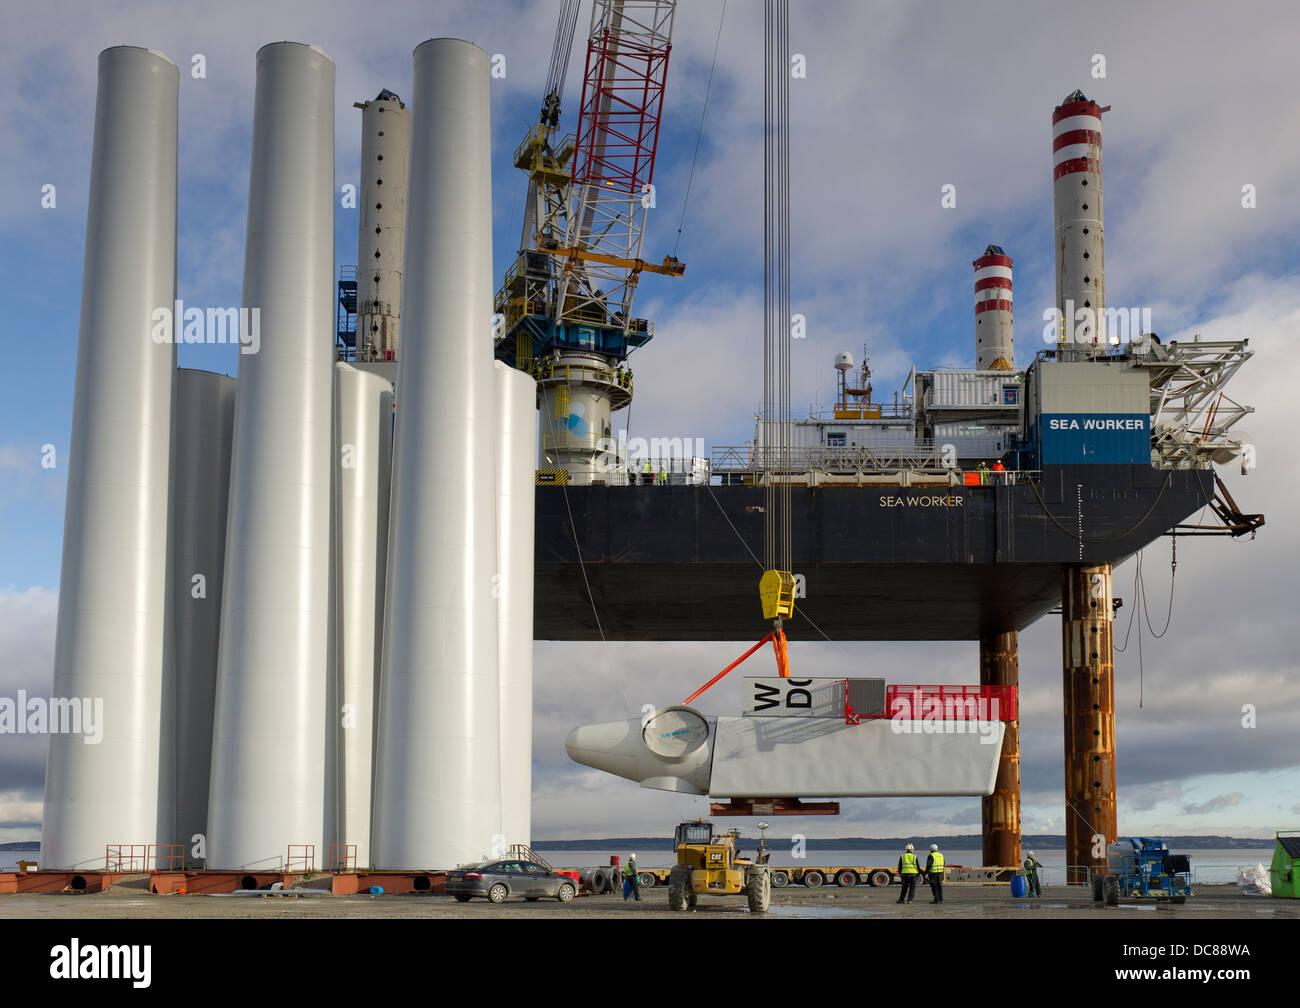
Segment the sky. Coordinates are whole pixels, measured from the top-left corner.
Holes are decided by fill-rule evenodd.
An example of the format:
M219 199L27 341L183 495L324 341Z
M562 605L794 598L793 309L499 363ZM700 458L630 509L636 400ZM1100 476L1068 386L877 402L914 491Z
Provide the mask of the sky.
M1018 366L1043 347L1041 313L1053 303L1051 109L1077 87L1103 106L1108 304L1149 308L1161 338L1249 339L1254 357L1231 383L1231 395L1258 411L1242 425L1255 437L1258 466L1246 477L1230 466L1220 472L1243 509L1268 515L1256 541L1180 539L1170 628L1158 639L1171 593L1169 539L1144 551L1145 617L1116 661L1120 832L1263 836L1300 825L1300 680L1296 650L1296 501L1300 318L1300 87L1292 70L1300 41L1300 11L1290 1L1223 3L1042 2L791 2L791 44L806 72L791 82L792 308L807 318L807 338L792 345L794 412L832 401L836 351L868 352L878 398L890 399L911 368L973 366L972 260L993 242L1014 258ZM505 75L492 83L494 260L500 276L517 250L526 182L509 157L540 108L558 2L339 3L334 0L231 0L225 3L48 0L35 8L0 13L0 262L11 302L2 336L10 365L0 370L0 697L50 691L67 469L40 465L48 444L66 459L71 417L98 51L119 43L160 49L181 66L178 292L189 304L240 305L256 49L287 39L320 45L336 63L336 185L359 181L360 102L387 88L409 98L412 48L426 37L463 37L504 58ZM677 14L644 258L674 253L688 265L684 278L645 277L635 311L655 322L655 339L632 357L637 400L616 422L633 436L700 437L708 448L745 443L762 396L762 3L698 0ZM750 642L706 644L536 644L534 838L664 835L679 817L705 814L705 800L653 792L570 763L561 742L573 725L634 715L642 702L674 703L738 655ZM1026 834L1064 831L1059 622L1049 615L1021 634L1022 825ZM808 675L879 674L923 668L925 682L977 682L975 643L816 643L793 640L791 667ZM845 800L840 818L799 821L807 836L978 833L981 803L974 799ZM45 740L0 734L0 843L39 834ZM1133 560L1115 569L1118 643L1136 613ZM229 348L181 346L180 365L235 373ZM565 128L573 127L589 4L584 3L565 95ZM336 210L336 264L356 263L357 211ZM740 684L723 681L707 713L734 713ZM955 186L956 206L942 206L943 186Z

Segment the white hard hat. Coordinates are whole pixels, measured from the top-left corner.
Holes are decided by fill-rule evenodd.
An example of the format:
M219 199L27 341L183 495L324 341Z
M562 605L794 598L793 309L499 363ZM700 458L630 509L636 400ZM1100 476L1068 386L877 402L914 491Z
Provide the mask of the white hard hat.
M1029 851L1027 855L1029 857L1034 857L1034 853L1033 851Z
M913 851L915 849L914 848L913 844L909 843L908 842L905 849L909 851Z
M930 846L930 850L933 851L938 851L938 848L937 844L931 844Z
M630 860L634 860L636 859L636 855L637 854L633 853L628 855L628 859Z

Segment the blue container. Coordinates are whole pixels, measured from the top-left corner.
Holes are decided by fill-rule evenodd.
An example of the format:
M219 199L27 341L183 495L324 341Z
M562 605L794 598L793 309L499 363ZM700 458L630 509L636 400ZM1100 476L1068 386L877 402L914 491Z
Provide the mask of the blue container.
M380 886L373 886L369 888L369 893L372 895L384 895L384 889ZM1023 892L1020 894L1023 895Z
M1011 895L1014 898L1024 898L1027 894L1027 881L1023 875L1018 874L1012 877L1010 885Z

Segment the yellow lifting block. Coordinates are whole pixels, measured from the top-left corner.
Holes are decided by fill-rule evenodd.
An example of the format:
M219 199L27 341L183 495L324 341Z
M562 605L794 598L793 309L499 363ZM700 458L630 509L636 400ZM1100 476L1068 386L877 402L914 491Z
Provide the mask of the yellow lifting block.
M775 570L766 570L760 580L760 596L762 603L764 618L770 619L793 617L795 580L792 573Z

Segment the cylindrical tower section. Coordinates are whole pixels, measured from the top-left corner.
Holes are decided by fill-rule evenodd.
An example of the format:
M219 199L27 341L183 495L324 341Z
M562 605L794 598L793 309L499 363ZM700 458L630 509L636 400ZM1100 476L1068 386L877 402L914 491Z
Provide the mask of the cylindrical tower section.
M174 717L164 743L173 753L175 828L164 834L169 842L181 842L188 860L196 835L206 836L213 724L222 597L236 381L228 375L182 368L175 373L174 398L171 509L171 587L174 661L173 666Z
M153 843L157 830L161 701L164 682L170 431L176 333L182 320L171 318L175 297L176 255L178 67L160 53L123 45L100 53L78 347L52 693L64 699L70 724L51 731L44 795L41 862L45 868L103 867L106 844ZM99 744L86 744L94 733L102 733Z
M1102 173L1101 116L1105 110L1076 90L1052 112L1057 309L1061 314L1062 328L1058 335L1058 351L1064 360L1107 353Z
M538 469L567 471L569 483L581 485L623 482L628 460L620 456L617 436L611 429L611 414L628 405L632 397L632 375L626 365L615 364L601 354L564 351L559 356L537 362L537 369L541 415Z
M977 370L1014 370L1012 294L1012 259L997 245L988 245L982 257L973 261L975 276L975 302L976 366Z
M340 363L335 365L335 455L337 496L336 583L340 710L337 717L331 715L331 729L337 732L339 808L338 843L355 846L355 867L371 865L370 844L374 730L381 652L391 470L393 400L391 384L381 378Z
M395 361L398 347L410 126L409 111L397 95L385 89L373 100L355 105L362 110L362 139L357 288L357 361Z
M318 860L324 854L327 667L329 660L331 426L334 302L333 253L334 63L317 47L282 41L258 51L243 302L249 315L260 313L260 335L240 355L231 468L231 486L209 813L208 867L220 869L280 867L290 845L315 844Z
M414 94L402 317L405 336L398 364L398 391L372 847L376 867L391 869L443 868L488 856L502 842L497 607L493 591L496 570L495 397L493 380L489 66L485 52L461 40L439 39L422 43L414 52Z
M1019 718L1006 721L999 766L993 793L982 798L982 864L989 866L1017 866L1021 863ZM1006 686L1018 688L1018 632L1008 632L982 634L980 638L980 686Z
M537 383L525 373L494 361L497 417L496 472L497 478L498 654L500 677L501 772L503 830L507 843L531 843L531 768L532 736L535 477L534 450L537 434Z
M1109 564L1070 567L1063 573L1062 608L1066 848L1069 884L1087 884L1089 867L1105 872L1105 845L1116 841L1117 832L1112 570Z

